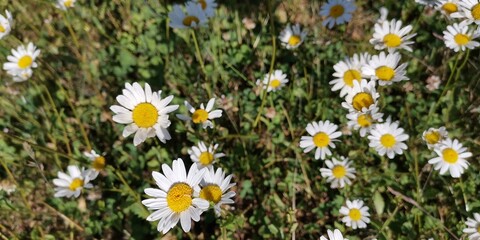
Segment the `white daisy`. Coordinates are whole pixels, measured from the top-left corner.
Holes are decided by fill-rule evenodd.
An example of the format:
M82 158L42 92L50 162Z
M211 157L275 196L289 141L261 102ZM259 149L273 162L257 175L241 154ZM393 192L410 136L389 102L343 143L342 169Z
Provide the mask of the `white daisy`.
M460 7L460 9L456 12L452 13L450 16L453 18L460 18L465 19L467 24L475 23L480 26L480 1L478 0L463 0L458 3Z
M33 70L30 68L26 68L28 69L23 70L18 73L18 75L13 76L13 81L16 82L21 82L26 81L31 78L31 77L33 74Z
M465 223L467 226L467 228L463 229L463 232L468 234L468 239L471 240L480 240L480 214L478 213L474 213L474 219L470 218L467 218L467 220Z
M116 114L112 118L116 123L128 124L123 131L123 137L127 137L135 132L134 141L134 145L136 146L143 142L148 138L153 137L156 135L161 142L165 143L166 141L172 139L167 129L170 125L169 116L168 114L178 109L178 105L168 105L174 97L171 95L163 99L161 97L161 91L156 92L152 92L149 84L145 82L145 91L138 82L132 84L126 83L121 95L117 96L116 100L121 105L114 105L109 108Z
M155 171L151 173L159 189L155 188L147 188L143 191L152 198L143 200L142 204L146 206L149 210L156 210L147 217L147 221L155 221L159 220L157 227L158 231L164 234L176 225L180 221L183 232L189 232L191 228L191 220L198 222L202 213L209 207L208 201L197 197L200 190L199 184L202 179L206 169L199 170L195 164L191 166L187 175L183 160L179 158L173 161L171 169L167 164L162 164L163 174Z
M422 136L423 142L427 143L428 149L431 149L438 146L445 140L448 138L448 132L447 132L445 127L441 127L437 129L435 128L430 128L427 130L423 132Z
M378 24L382 24L387 21L388 13L388 9L384 7L381 7L379 11L380 12L380 16L376 23Z
M422 5L430 6L434 6L434 5L436 1L437 0L416 0L414 1Z
M384 20L383 23L376 23L374 27L374 33L372 39L370 39L370 43L373 44L375 49L380 50L387 48L389 52L393 52L399 49L404 49L411 52L412 48L409 46L415 42L409 40L416 35L416 33L410 34L412 27L410 24L402 28L402 21L393 19L389 22Z
M320 237L320 240L349 240L345 238L344 239L342 233L337 229L336 229L332 232L331 230L327 230L327 232L328 238L327 238L323 236Z
M54 179L53 182L55 186L55 197L66 197L70 198L73 197L77 198L80 194L83 188L91 188L94 186L88 181L92 180L89 178L90 172L83 169L81 171L78 166L71 165L67 167L68 174L64 173L65 172L58 171L58 178Z
M447 47L452 49L456 52L460 51L464 51L468 48L469 49L474 49L480 45L480 43L473 40L480 36L480 32L473 29L469 30L469 25L465 22L461 22L460 24L456 23L452 25L447 26L447 30L443 31L445 44Z
M186 13L182 10L180 5L177 4L173 5L173 10L169 13L170 23L170 27L175 28L183 29L184 28L194 28L205 25L207 23L207 19L206 12L202 8L202 4L193 2L187 2L185 6L186 6Z
M13 25L13 18L11 14L7 9L5 12L5 16L4 16L0 14L0 39L1 39L6 36L10 33Z
M102 156L96 153L95 150L91 150L90 152L84 152L83 154L92 162L90 171L91 170L90 180L92 180L96 179L99 173L105 168L106 162L105 157Z
M459 0L437 0L436 5L437 10L441 11L441 12L449 17L450 17L450 15L456 12L458 12L459 8Z
M205 171L203 179L200 183L201 189L199 193L199 197L208 201L214 205L214 210L216 215L220 217L221 207L224 204L233 204L234 202L231 198L235 196L235 192L227 190L236 185L235 183L230 183L232 175L225 176L225 171L224 173L220 167L216 171L211 167Z
M207 17L213 17L215 14L215 10L216 10L218 5L217 4L215 1L216 0L192 0L193 3L200 4L202 9Z
M193 121L193 123L198 124L202 123L201 124L204 129L208 127L213 128L213 124L211 120L218 118L222 116L222 110L219 109L213 110L214 105L215 101L215 98L213 98L208 101L206 108L205 108L203 103L200 104L200 108L196 109L191 106L188 101L185 101L184 103L188 110L192 115L191 117L186 115L180 114L175 115L180 119L186 121Z
M335 74L334 72L333 76L337 78L329 82L330 85L332 85L332 91L336 91L340 89L340 97L343 97L352 90L354 81L361 81L362 78L367 77L362 74L361 68L367 64L370 60L370 55L367 53L363 53L361 54L355 54L350 58L346 58L342 61L341 61L334 65Z
M317 161L320 157L323 160L326 156L333 155L328 147L335 148L334 141L339 141L335 139L339 137L343 134L339 131L335 131L339 128L336 124L331 123L327 120L328 121L324 121L314 122L307 124L306 131L312 136L302 136L299 144L301 148L304 148L304 153L307 153L316 148L315 154L315 158Z
M321 168L320 170L322 177L327 178L327 182L331 182L331 188L342 188L346 185L352 185L351 179L354 179L356 171L353 167L350 166L351 163L348 158L340 157L341 161L339 161L333 157L331 162L329 159L325 161L327 168Z
M346 97L344 102L342 104L343 107L347 109L351 112L365 112L373 108L372 105L375 106L378 102L379 95L376 90L375 81L368 81L363 78L360 82L356 81L353 82L353 87Z
M377 124L372 128L368 137L370 141L369 146L376 149L379 155L383 156L386 154L388 158L393 159L396 154L403 154L403 150L407 150L407 146L404 142L410 137L404 133L404 129L399 127L399 121L391 122L390 118L387 118L386 122Z
M204 142L200 141L198 145L198 147L194 146L190 149L188 149L188 154L189 154L192 161L196 163L199 168L207 167L212 166L213 163L218 159L225 156L225 154L223 153L215 153L216 149L218 148L218 144L210 145L207 149L207 147Z
M300 26L297 22L292 28L290 24L288 24L284 30L280 33L279 38L283 46L287 48L288 49L294 49L301 45L305 39L308 31L304 30L302 31Z
M15 78L14 80L19 81L27 77L31 76L31 68L35 68L38 66L35 60L40 54L40 50L37 50L35 45L30 42L26 47L22 45L16 49L12 49L12 55L6 56L9 62L3 63L3 69L7 71L7 73Z
M289 81L286 74L285 74L280 70L275 70L273 74L265 74L263 81L259 79L256 82L257 85L263 85L263 89L267 89L267 92L274 91L274 92L280 89L286 85Z
M401 56L398 52L390 53L387 56L383 51L378 55L374 55L371 59L367 65L362 68L362 72L366 75L371 77L372 80L378 80L380 86L390 85L394 82L399 82L403 80L410 80L406 75L406 68L408 64L404 63L399 66L399 63L401 59Z
M57 0L56 7L60 9L65 11L69 8L73 8L75 4L76 0Z
M379 108L375 105L370 105L369 109L364 112L353 111L346 115L349 120L347 124L350 129L360 130L359 131L361 137L365 137L367 133L369 133L372 128L375 124L379 122L383 122L383 113L379 113Z
M353 201L347 200L346 202L346 206L342 206L340 209L340 214L347 215L341 219L346 225L347 226L351 227L350 226L354 229L361 228L366 228L367 225L370 221L369 216L371 215L368 213L369 207L365 206L363 201L358 199Z
M347 22L351 20L352 14L356 8L353 1L347 0L328 0L328 2L321 7L320 11L320 15L327 18L323 22L323 26L328 26L326 27L331 28L335 25L339 25Z
M466 149L458 140L447 139L440 145L434 149L435 153L439 156L429 160L428 163L434 165L434 170L440 170L440 174L442 175L449 171L450 175L454 178L459 178L461 174L463 174L464 170L468 168L469 163L465 160L473 155Z

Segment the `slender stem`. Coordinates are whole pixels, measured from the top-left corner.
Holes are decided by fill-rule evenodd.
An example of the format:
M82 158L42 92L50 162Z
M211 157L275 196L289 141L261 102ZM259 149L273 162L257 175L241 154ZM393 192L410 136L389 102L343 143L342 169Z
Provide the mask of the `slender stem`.
M395 216L398 211L402 205L403 204L397 204L397 205L393 212L389 217L383 224L378 232L382 234L384 237L388 239L388 235L387 237L383 231L386 226L388 226Z
M207 74L204 63L203 58L201 54L198 42L196 37L196 33L194 29L193 30L192 28L191 33L193 39L196 51L197 59L199 62L201 66L202 71L205 77L205 83L208 96L210 99L212 96L210 86L210 85L207 79Z
M469 209L468 201L467 197L465 193L465 188L464 183L462 177L460 177L460 186L462 193L465 205L465 209L467 212L471 209Z
M65 23L69 32L72 37L74 44L77 50L80 49L79 46L78 39L70 23L70 21L66 14L67 13L62 13L63 17L65 21Z
M33 214L31 207L27 200L25 196L25 191L24 193L23 188L20 187L18 183L15 179L12 173L9 169L4 160L0 160L0 162L2 166L5 170L6 171L8 176L15 186L17 186L17 188L20 193L22 200L23 201L25 206L28 210L30 214Z

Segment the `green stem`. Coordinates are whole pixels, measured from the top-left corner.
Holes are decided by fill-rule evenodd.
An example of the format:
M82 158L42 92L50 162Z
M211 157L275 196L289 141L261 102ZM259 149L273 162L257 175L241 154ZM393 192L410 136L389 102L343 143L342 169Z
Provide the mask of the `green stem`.
M383 224L378 232L382 234L386 239L388 239L388 235L387 237L386 235L383 231L386 226L388 226L393 219L400 208L402 204L397 204L397 205L393 212L389 217Z
M195 47L196 51L197 58L201 66L202 71L205 77L205 83L207 92L209 99L212 96L210 86L208 81L207 80L207 74L202 56L200 50L198 42L196 36L196 32L192 28L191 32Z
M463 198L465 203L465 209L467 212L471 209L469 209L467 197L465 193L465 187L461 176L460 178L460 186L462 193Z

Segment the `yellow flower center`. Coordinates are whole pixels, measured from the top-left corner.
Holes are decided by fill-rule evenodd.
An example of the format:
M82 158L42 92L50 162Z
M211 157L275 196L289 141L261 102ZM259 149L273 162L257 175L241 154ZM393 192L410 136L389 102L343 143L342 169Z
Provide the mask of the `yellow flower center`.
M394 136L390 134L385 134L381 136L380 141L383 146L387 148L390 148L394 146L396 142L396 140Z
M361 219L361 214L360 210L356 208L352 208L351 210L350 208L349 216L352 220L353 221L357 221Z
M339 4L340 5L336 5L332 7L331 7L329 16L334 18L338 18L338 17L342 16L345 10L343 6Z
M357 123L362 127L367 127L371 126L373 120L370 114L362 114L357 117Z
M166 200L167 198L167 203L169 208L175 213L179 213L184 211L188 209L192 204L192 198L193 190L188 184L184 183L176 183L168 190Z
M83 180L79 178L75 178L71 183L69 187L70 190L75 191L77 188L82 187L83 187L84 183L84 181Z
M456 163L458 160L458 152L451 148L447 148L442 151L443 158L445 162L452 164Z
M183 20L183 22L182 20L183 25L190 27L191 27L193 22L196 22L194 23L198 24L200 20L197 17L193 16L186 16Z
M217 185L209 185L203 188L202 188L199 194L200 198L201 198L214 203L216 204L217 203L221 200L222 195L222 191L220 187Z
M136 106L135 107L132 112L132 118L134 122L138 127L143 128L148 128L153 126L157 123L158 117L158 112L157 108L150 103L141 103Z
M3 33L7 30L2 26L4 25L0 24L0 33Z
M360 111L364 108L364 107L368 109L374 102L374 100L371 94L364 92L360 92L353 97L352 104L355 110Z
M315 134L313 138L313 140L314 144L318 147L326 147L330 143L330 139L329 135L323 132L318 132L320 133Z
M468 35L459 33L454 36L454 40L458 45L462 46L468 44L470 41L470 37Z
M340 165L335 166L332 170L332 173L335 178L339 179L343 178L346 174L346 170L344 166Z
M208 165L211 164L214 159L214 158L213 154L207 151L206 152L202 152L199 157L199 162L204 165Z
M281 85L281 81L277 79L273 79L275 80L271 80L270 83L270 87L275 89L277 88Z
M103 156L99 156L97 157L96 157L92 163L92 168L96 169L94 170L100 171L104 169L105 165L105 158Z
M480 233L480 225L478 225L476 231L477 229L477 233Z
M22 69L26 69L26 68L30 67L33 61L32 57L31 57L27 55L26 55L22 57L21 57L18 62L18 66Z
M343 79L345 84L351 87L353 87L353 80L361 81L361 74L358 70L352 69L351 69L344 72Z
M447 3L445 3L442 7L443 10L449 15L453 13L458 11L458 6L456 4L449 2Z
M393 78L395 74L395 70L387 66L381 66L375 70L375 73L378 78L383 81L391 81Z
M297 35L293 35L289 38L288 43L290 46L294 46L298 45L301 41L301 37Z
M471 11L472 16L475 20L479 20L480 18L480 3L478 4L477 4L474 6L473 7Z
M67 0L64 2L64 6L68 8L71 7L72 7L73 3L73 0Z
M425 139L428 144L435 144L439 142L441 138L441 137L440 133L436 131L431 131L433 132L427 132L425 135Z
M206 121L207 121L208 117L208 112L206 110L202 109L197 109L192 115L192 120L193 122L199 124L197 123L202 123Z
M400 46L401 42L402 44L402 40L398 35L391 33L387 34L386 34L383 39L384 44L388 47L393 48Z
M207 4L205 0L198 0L198 3L200 3L203 10L205 10L207 6Z

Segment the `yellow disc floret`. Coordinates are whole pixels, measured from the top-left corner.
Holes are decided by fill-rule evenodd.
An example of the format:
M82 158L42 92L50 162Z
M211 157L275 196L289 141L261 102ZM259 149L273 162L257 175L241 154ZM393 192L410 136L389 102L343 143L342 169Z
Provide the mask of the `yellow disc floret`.
M100 171L104 169L105 167L105 158L103 156L99 156L97 157L96 157L92 163L92 168L93 168L98 171Z
M383 81L390 81L394 78L395 74L395 72L393 68L386 66L381 66L375 70L375 73L378 78Z
M361 214L360 210L356 208L351 208L349 212L349 216L353 221L357 221L361 219Z
M327 147L330 142L330 138L329 135L323 132L319 132L313 136L313 140L314 144L318 147Z
M442 7L442 9L449 15L453 13L458 11L458 7L457 4L449 2L445 3Z
M335 166L332 170L332 174L335 178L339 179L344 177L346 175L346 171L345 167L341 165L339 165Z
M137 105L136 105L132 112L132 118L134 122L138 127L143 128L147 128L152 127L157 123L158 117L158 112L157 108L150 103L141 103Z
M70 184L69 189L73 191L75 191L77 188L82 187L83 187L84 183L83 179L77 178L75 178Z
M425 139L428 144L434 144L438 143L441 139L442 137L438 131L432 131L425 134Z
M395 137L391 134L388 134L388 133L381 136L380 141L383 146L387 148L390 148L394 146L396 142L396 141Z
M469 36L465 34L464 34L459 33L454 36L454 40L458 45L462 46L468 44L470 41L470 36Z
M169 208L175 213L179 213L184 211L188 209L192 204L192 198L193 190L188 184L180 182L181 183L176 183L168 190L166 200L167 198L167 203Z
M192 120L193 122L199 124L197 123L202 123L206 121L207 121L208 117L208 112L206 110L202 109L197 109L192 115Z
M222 191L220 187L217 185L209 185L202 188L199 194L200 198L201 198L214 203L216 204L217 203L221 200L222 195Z
M343 79L345 84L351 87L353 87L353 81L355 80L360 81L361 79L361 74L358 70L352 69L351 69L344 72Z
M384 35L383 41L386 46L390 48L394 48L400 46L402 42L402 40L398 35L391 33Z
M366 92L360 92L353 97L352 102L353 108L358 111L360 111L364 108L366 108L368 109L374 102L372 95Z
M207 151L206 152L202 152L199 157L199 162L204 165L209 165L213 162L214 158L214 155L211 153Z
M370 114L362 114L357 117L357 123L362 127L367 127L371 126L373 120Z
M31 66L33 62L33 61L32 57L31 57L27 55L26 55L22 57L21 57L18 62L18 64L19 68L24 69L25 69Z
M329 15L330 17L337 18L343 15L343 14L345 10L343 6L341 5L336 5L332 7L331 7Z
M451 148L447 148L442 151L443 158L447 163L454 164L458 161L458 152Z
M472 7L471 11L472 17L476 20L480 20L480 3Z
M191 27L194 22L195 24L196 22L197 26L200 21L197 17L193 16L187 16L183 19L182 23L184 23L182 24L188 27Z
M293 35L289 38L288 43L290 46L294 46L298 45L301 41L301 37L297 35Z
M274 79L270 81L270 87L274 89L278 88L281 84L281 81L277 79Z

